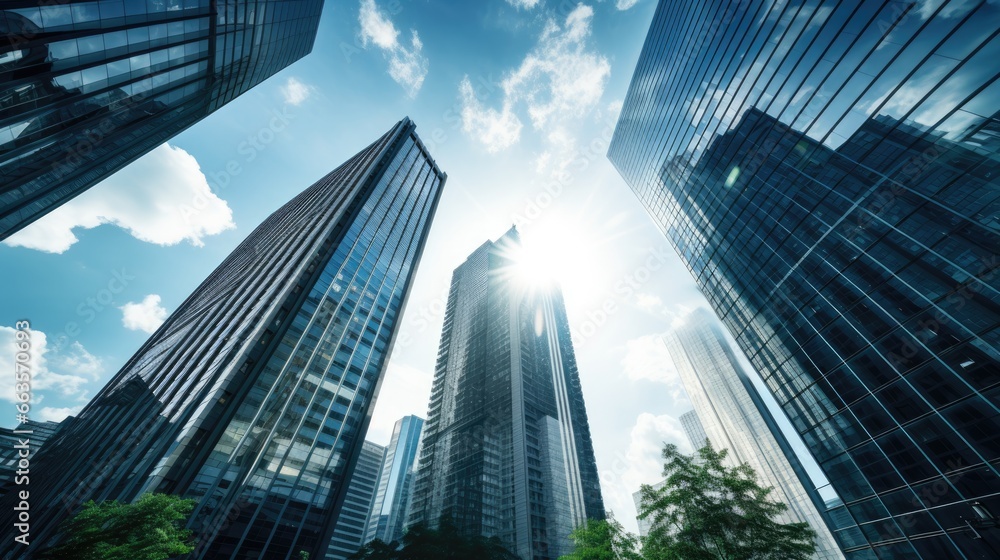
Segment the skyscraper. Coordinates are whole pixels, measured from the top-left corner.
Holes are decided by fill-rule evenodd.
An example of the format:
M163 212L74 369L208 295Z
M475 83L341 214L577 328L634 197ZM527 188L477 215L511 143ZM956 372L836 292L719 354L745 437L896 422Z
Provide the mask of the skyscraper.
M693 449L697 450L705 445L705 441L708 437L702 424L695 410L691 410L681 415L679 419L686 436L691 444Z
M296 558L302 550L319 559L325 552L362 444L403 307L445 179L415 133L415 124L405 118L387 133L268 217L176 310L75 419L45 444L32 466L32 546L46 543L59 522L86 500L132 500L145 492L164 492L198 500L190 524L199 542L192 559ZM4 538L5 550L24 553Z
M1000 542L989 518L1000 513L1000 417L998 391L1000 364L1000 167L996 144L1000 5L990 2L926 2L770 3L756 0L744 2L659 3L609 150L609 157L673 245L832 483L853 523L834 532L849 559L900 558L995 558Z
M365 541L365 543L377 538L387 543L401 539L412 490L415 463L424 420L413 415L402 418L396 422L390 442L386 450L385 459L379 479L377 493L373 504Z
M343 560L354 554L367 542L366 533L379 484L380 475L386 455L386 448L366 440L348 485L345 499L336 521L331 541L325 557L328 560Z
M774 488L770 497L789 506L788 511L776 520L784 523L805 522L815 531L817 551L814 558L825 560L844 559L821 513L825 505L771 414L755 390L710 312L700 308L688 315L683 324L670 331L664 339L676 369L694 408L703 430L715 449L728 449L728 467L746 463L754 469L762 486Z
M516 256L521 244L514 228L496 241L481 244L453 274L408 523L436 526L443 518L467 535L497 536L512 551L527 560L554 559L568 551L570 532L587 519L603 519L604 513L592 443L561 290L554 286L529 286L516 275Z
M0 18L0 140L0 240L76 196L311 51L318 27L323 0L123 0L79 1L17 0L3 3Z

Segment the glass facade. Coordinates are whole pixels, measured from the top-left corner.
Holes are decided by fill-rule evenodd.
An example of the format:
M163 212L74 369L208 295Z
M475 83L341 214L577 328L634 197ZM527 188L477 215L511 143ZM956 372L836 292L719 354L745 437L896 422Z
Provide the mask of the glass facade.
M0 240L94 185L311 51L318 27L323 0L9 0L0 6L0 133Z
M696 411L692 410L681 415L679 418L682 428L692 447L695 451L703 447L708 436L698 416Z
M569 533L587 519L603 519L605 515L587 417L561 292L557 287L527 287L515 276L514 256L521 244L514 228L497 241L483 243L453 274L425 429L423 435L408 524L436 525L444 518L467 535L497 536L508 548L526 560L553 560L570 551Z
M133 499L145 492L166 492L198 500L190 525L199 542L190 559L296 558L301 550L318 559L325 553L358 456L404 304L445 179L415 133L412 121L405 119L376 141L268 217L177 309L80 414L76 421L45 446L32 466L38 469L38 483L32 483L33 543L44 543L60 520L88 499Z
M783 523L807 522L816 533L816 560L835 560L844 558L821 513L824 505L807 474L767 408L760 399L710 312L700 309L688 315L683 324L670 331L664 339L674 365L697 414L698 425L715 449L728 449L727 463L731 468L746 463L754 469L762 486L773 488L771 498L785 503L790 508L776 520Z
M607 155L675 248L845 503L830 519L852 519L834 532L849 559L997 558L998 531L976 511L1000 512L1000 193L998 65L1000 6L993 2L659 2Z
M355 469L349 481L345 500L336 521L332 539L325 556L326 560L344 560L355 553L367 542L366 529L370 520L370 514L374 505L379 483L380 475L386 456L386 448L365 440Z
M377 538L387 543L398 540L402 537L411 495L418 448L424 422L422 418L410 415L402 418L396 422L379 479L378 489L367 529L365 543Z

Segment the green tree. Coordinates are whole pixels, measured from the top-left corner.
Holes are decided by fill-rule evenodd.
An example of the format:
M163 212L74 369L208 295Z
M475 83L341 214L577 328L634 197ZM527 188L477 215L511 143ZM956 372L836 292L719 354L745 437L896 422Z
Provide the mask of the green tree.
M379 539L375 539L364 545L354 554L348 557L348 560L393 560L397 559L399 545L397 542L387 543Z
M58 545L43 552L38 558L46 560L163 560L194 551L191 541L192 532L183 528L197 502L165 494L146 494L134 503L124 504L114 501L106 501L98 504L93 501L86 503L81 511L63 526L63 537Z
M727 451L715 451L707 441L706 446L690 456L679 453L675 445L666 445L663 451L665 483L659 488L642 485L639 517L651 522L650 534L642 539L643 555L647 560L808 560L815 551L814 533L806 523L779 524L774 518L788 509L787 504L770 499L772 488L759 486L755 471L746 463L730 469L723 464Z
M571 537L574 543L574 551L568 555L561 556L559 560L642 560L642 556L637 552L638 540L635 535L628 533L613 517L606 520L590 520L585 524L572 532Z

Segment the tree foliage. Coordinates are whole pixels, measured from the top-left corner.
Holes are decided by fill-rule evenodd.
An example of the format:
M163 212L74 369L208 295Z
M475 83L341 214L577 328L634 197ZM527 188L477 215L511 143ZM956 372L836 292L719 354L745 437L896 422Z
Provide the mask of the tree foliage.
M727 451L715 451L708 441L706 446L690 456L679 453L675 445L666 445L663 451L665 483L660 487L642 486L639 518L650 521L652 527L648 536L642 539L645 560L808 560L815 551L814 533L807 523L779 523L773 519L787 510L788 505L770 498L772 488L759 486L755 471L745 463L731 469L723 464Z
M86 502L81 511L63 526L63 537L60 543L39 555L40 560L163 560L194 551L191 541L192 532L183 527L196 504L195 500L186 500L166 494L146 494L134 503L125 504L114 501L106 501L98 504L93 501Z
M507 550L497 537L486 538L479 536L470 537L461 535L455 527L443 522L441 528L436 530L421 526L411 527L402 538L401 542L385 543L377 539L369 543L349 558L353 560L466 560L470 559L485 560L519 560L518 556Z
M571 554L562 556L559 560L642 560L642 556L637 552L638 540L635 535L625 531L621 524L612 518L605 520L590 520L584 525L574 530L571 536L574 543L574 550Z

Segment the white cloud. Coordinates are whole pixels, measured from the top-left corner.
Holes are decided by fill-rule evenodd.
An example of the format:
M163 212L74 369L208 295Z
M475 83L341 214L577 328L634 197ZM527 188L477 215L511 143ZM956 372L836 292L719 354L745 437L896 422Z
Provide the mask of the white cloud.
M663 464L662 451L665 443L674 443L682 453L690 453L691 449L678 419L668 415L655 415L644 411L636 418L636 422L630 432L627 450L623 456L619 453L610 472L602 472L602 488L607 507L615 512L619 519L634 517L635 506L631 495L638 491L643 484L655 484L661 481Z
M129 302L119 308L123 312L122 323L128 330L140 330L150 334L160 327L168 315L168 311L160 305L161 297L156 294L149 294L140 303Z
M660 310L663 303L661 298L654 294L640 292L635 295L637 307L648 312L654 312Z
M422 55L423 45L416 30L411 30L410 43L408 47L399 41L399 32L387 15L380 10L373 0L361 0L359 15L362 44L367 47L371 43L378 47L389 60L388 74L403 87L411 98L415 97L421 88L428 71L428 59Z
M617 122L618 118L623 107L623 99L615 99L608 103L606 110L608 114L608 120L610 121Z
M540 0L507 0L508 3L513 6L520 9L520 8L529 9L533 8L539 4Z
M83 408L82 406L70 407L43 407L34 415L34 419L40 421L50 421L59 422L63 421L66 417L78 414Z
M487 147L488 152L495 152L506 148L519 141L522 123L514 113L510 102L505 101L501 111L483 107L477 99L472 85L468 77L464 77L460 85L460 93L462 101L461 117L464 131Z
M622 361L622 365L628 378L632 380L648 380L670 384L679 383L679 379L668 351L660 335L646 335L626 342L626 354Z
M635 381L650 381L667 385L667 391L676 406L688 400L682 384L661 334L643 336L626 342L626 354L622 361L622 365L624 372L629 379Z
M390 362L381 387L367 436L368 440L383 445L388 444L396 421L407 414L426 418L428 400L430 395L432 376L416 368L396 362Z
M73 371L82 374L89 375L95 379L103 370L103 365L100 359L87 351L80 342L74 341L68 348L52 356L54 365L59 369Z
M588 44L594 12L591 7L580 4L569 14L561 25L551 20L547 22L537 44L516 69L507 74L500 85L503 93L500 110L485 107L475 93L468 77L462 80L459 90L462 106L463 130L493 153L517 143L520 137L521 123L514 109L523 106L534 129L544 134L543 139L551 150L550 157L562 163L575 148L575 139L565 126L590 113L599 102L610 74L610 64L605 57L590 49Z
M535 50L526 57L519 68L504 81L503 87L506 94L523 99L528 105L528 112L535 128L542 128L555 117L557 121L567 117L580 117L594 107L601 97L610 72L610 65L606 58L586 49L586 39L590 36L593 9L581 4L568 15L562 28L550 21L546 26Z
M226 202L212 193L196 159L183 149L163 144L102 182L5 240L6 245L24 247L52 253L63 253L79 240L72 231L76 228L93 228L103 224L113 224L126 230L136 239L160 245L173 245L186 240L196 246L203 246L203 237L216 234L233 227L232 212Z
M644 411L638 417L630 433L630 443L626 454L630 467L625 477L627 483L637 491L640 484L654 484L661 480L663 463L662 451L665 444L670 443L677 445L681 453L690 453L692 450L678 418L667 415L654 415Z
M616 0L616 8L621 11L627 10L635 6L638 2L638 0Z
M923 19L926 20L934 16L941 18L954 18L961 17L965 15L979 4L981 0L950 0L939 13L937 11L941 5L945 3L945 0L920 0L916 13Z
M294 77L289 77L285 84L279 88L286 104L299 105L310 97L315 88L302 82Z
M48 338L43 331L31 330L27 340L29 347L28 356L27 367L30 374L31 391L34 404L40 403L44 391L55 392L65 397L81 397L86 393L87 385L96 379L102 371L101 361L85 350L78 342L74 342L68 349L63 350L49 346ZM18 350L17 330L7 326L0 326L0 371L9 372L0 383L0 401L16 402L14 373Z

